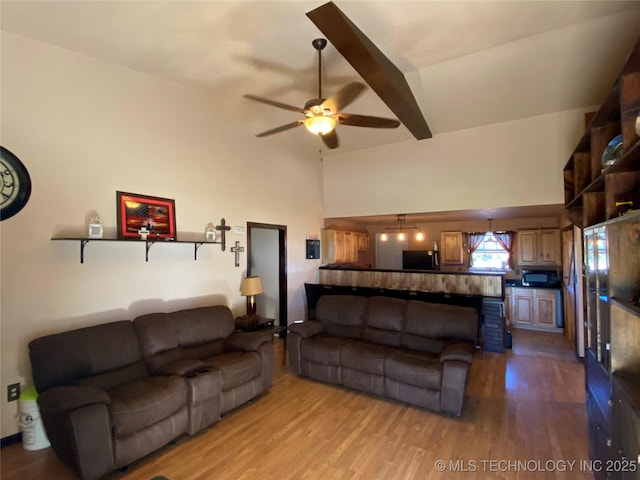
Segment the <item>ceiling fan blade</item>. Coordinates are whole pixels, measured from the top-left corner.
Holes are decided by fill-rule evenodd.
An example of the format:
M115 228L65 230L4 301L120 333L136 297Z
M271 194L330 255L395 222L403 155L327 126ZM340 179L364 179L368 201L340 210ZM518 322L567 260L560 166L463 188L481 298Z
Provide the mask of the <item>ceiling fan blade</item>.
M329 108L333 114L338 113L355 100L366 89L365 85L359 82L352 82L343 87L333 96L325 100L322 104L324 108Z
M397 128L400 124L399 120L388 118L371 116L352 114L340 113L342 114L337 115L339 124L343 125L374 128Z
M263 137L291 129L303 124L303 123L304 122L301 120L294 122L277 127L260 133L256 134L256 137Z
M329 2L311 11L306 14L333 45L377 94L417 139L431 138L432 134L403 74L373 43L362 31L357 28L333 2Z
M335 128L328 133L324 135L320 135L323 142L329 149L334 149L338 147L339 145L338 137Z
M255 101L273 106L279 108L300 113L304 113L304 108L297 107L279 102L264 98L249 94L245 94L244 97L249 99Z

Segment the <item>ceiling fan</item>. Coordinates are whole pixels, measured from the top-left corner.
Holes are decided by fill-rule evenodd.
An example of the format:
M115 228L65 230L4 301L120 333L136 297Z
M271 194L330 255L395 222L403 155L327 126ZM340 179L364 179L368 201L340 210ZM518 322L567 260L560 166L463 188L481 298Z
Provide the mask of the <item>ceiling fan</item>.
M318 97L308 100L302 108L245 93L244 97L265 104L291 111L302 113L305 118L257 134L256 137L264 137L303 125L312 133L320 136L324 144L330 149L338 148L339 142L335 129L336 125L343 125L372 128L397 128L401 123L396 119L345 113L341 111L359 97L366 87L363 83L353 82L344 86L333 96L326 99L322 97L322 50L327 46L327 40L323 38L313 40L312 45L318 52Z

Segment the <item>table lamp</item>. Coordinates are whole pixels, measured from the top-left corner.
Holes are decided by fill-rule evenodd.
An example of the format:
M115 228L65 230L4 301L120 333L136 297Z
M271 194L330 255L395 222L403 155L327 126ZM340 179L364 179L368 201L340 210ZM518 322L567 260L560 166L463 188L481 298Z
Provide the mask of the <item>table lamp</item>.
M256 315L256 301L255 296L263 293L263 290L259 276L250 276L242 279L240 291L241 295L247 297L247 315Z

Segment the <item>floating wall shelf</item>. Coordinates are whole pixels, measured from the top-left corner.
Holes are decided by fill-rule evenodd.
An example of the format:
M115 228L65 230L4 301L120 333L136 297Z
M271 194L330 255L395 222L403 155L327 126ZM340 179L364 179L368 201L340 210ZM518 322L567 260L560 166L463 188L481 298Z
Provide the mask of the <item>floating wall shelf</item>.
M194 244L194 261L197 260L197 254L198 250L201 246L206 244L221 245L221 250L225 252L226 244L226 231L230 228L225 225L225 221L223 217L220 225L216 226L216 229L219 233L220 239L216 241L204 241L204 234L188 233L177 234L176 239L170 240L166 240L162 238L147 238L147 240L110 237L98 238L91 238L83 236L55 236L50 239L53 241L77 241L80 245L80 263L84 263L84 251L87 244L94 241L99 242L115 242L138 243L145 245L145 261L149 261L149 251L153 245L158 243L167 244Z

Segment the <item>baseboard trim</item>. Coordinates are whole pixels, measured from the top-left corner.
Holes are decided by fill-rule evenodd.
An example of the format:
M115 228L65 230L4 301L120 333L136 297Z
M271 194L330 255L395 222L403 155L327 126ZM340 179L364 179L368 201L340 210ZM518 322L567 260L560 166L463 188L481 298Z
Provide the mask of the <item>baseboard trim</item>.
M22 434L23 433L19 432L18 433L5 437L1 438L0 441L0 448L4 448L17 443L21 443L22 439Z

